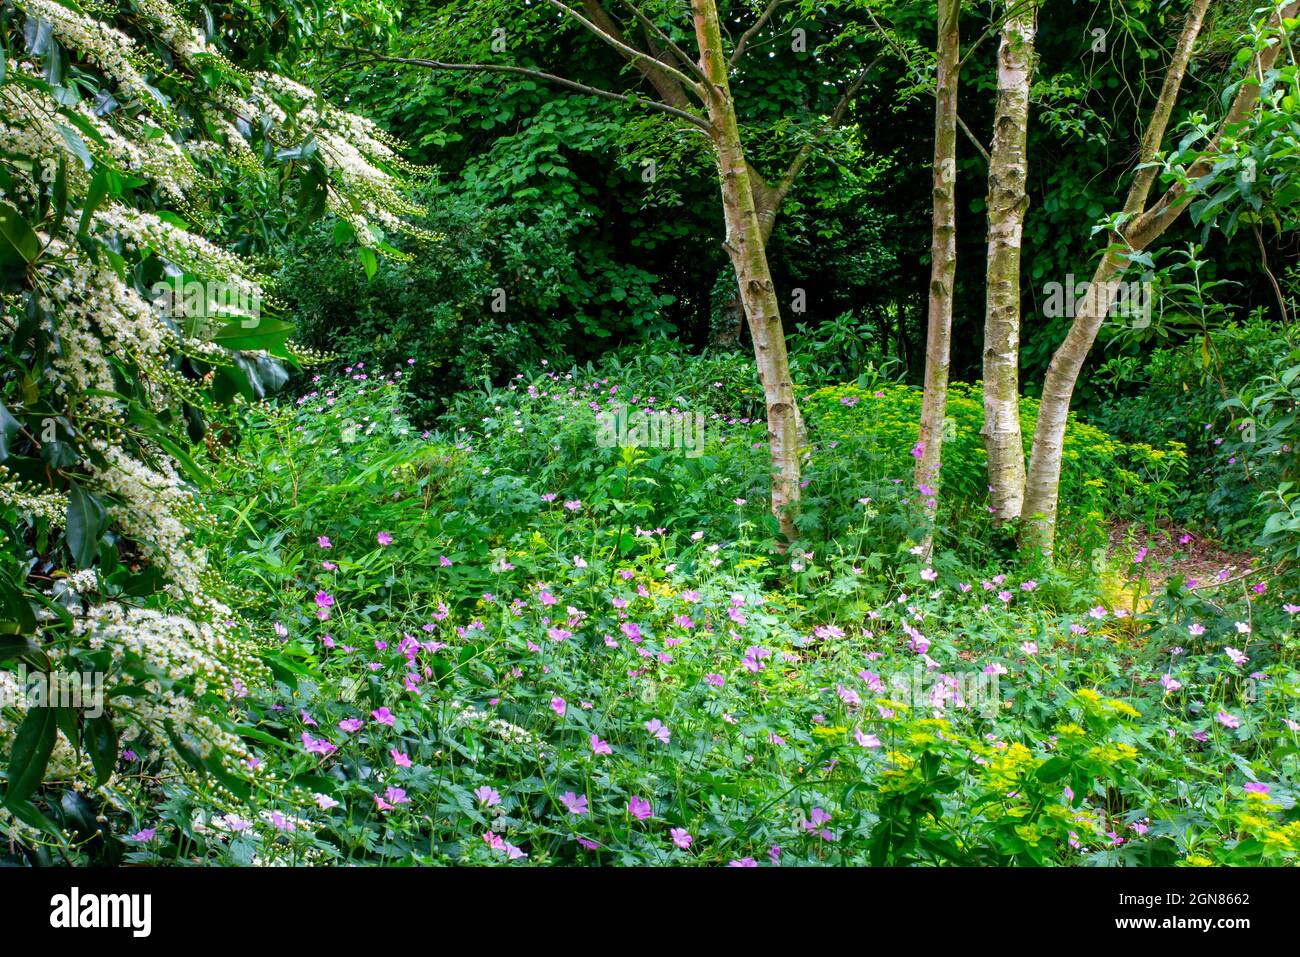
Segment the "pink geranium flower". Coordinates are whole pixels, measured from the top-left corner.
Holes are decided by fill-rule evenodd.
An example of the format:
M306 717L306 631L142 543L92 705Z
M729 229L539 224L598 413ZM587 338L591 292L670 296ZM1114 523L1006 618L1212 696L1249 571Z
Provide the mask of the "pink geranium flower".
M585 795L580 796L571 791L567 791L559 797L560 801L570 813L576 816L583 815L588 813L588 800Z

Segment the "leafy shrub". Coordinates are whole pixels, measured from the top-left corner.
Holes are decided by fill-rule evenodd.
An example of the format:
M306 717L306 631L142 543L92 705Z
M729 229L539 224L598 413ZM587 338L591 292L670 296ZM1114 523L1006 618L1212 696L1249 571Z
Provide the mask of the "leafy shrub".
M453 394L558 350L568 328L565 319L550 317L561 303L564 277L574 264L565 260L557 222L516 222L509 208L488 214L453 201L431 208L421 224L433 237L413 251L408 260L383 263L369 277L352 252L336 243L332 228L322 224L287 251L279 280L304 343L349 357L361 368L392 368L412 357L419 358L407 387L415 418L428 421Z
M1147 442L1158 447L1175 441L1184 444L1188 457L1183 496L1174 509L1178 521L1210 530L1231 544L1244 547L1252 544L1264 521L1258 499L1269 480L1256 481L1243 465L1236 442L1248 411L1228 400L1274 370L1275 362L1296 349L1295 329L1253 317L1242 323L1228 322L1177 346L1154 349L1144 359L1112 360L1099 374L1112 373L1112 386L1119 390L1121 380L1142 382L1140 391L1110 398L1088 414L1088 420L1126 442Z
M1176 441L1162 449L1143 443L1123 443L1078 419L1071 419L1066 430L1061 488L1062 542L1069 542L1072 529L1091 529L1086 539L1074 538L1076 549L1086 541L1085 553L1106 543L1096 535L1100 516L1151 520L1168 514L1178 498L1180 482L1185 473L1185 452ZM816 390L803 401L811 435L826 455L847 459L862 479L910 481L922 398L919 390L902 384L881 382L869 387L837 386ZM987 486L986 453L982 439L983 409L979 387L955 382L950 386L944 435L940 522L965 537L980 538L987 523ZM1021 422L1027 456L1038 408L1034 399L1021 400Z

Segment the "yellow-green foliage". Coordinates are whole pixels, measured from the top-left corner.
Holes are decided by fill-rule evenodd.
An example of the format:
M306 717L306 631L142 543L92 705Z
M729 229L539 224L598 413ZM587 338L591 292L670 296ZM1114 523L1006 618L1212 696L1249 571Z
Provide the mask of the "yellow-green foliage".
M1121 442L1098 429L1071 416L1066 431L1061 492L1062 510L1078 514L1143 515L1162 512L1186 472L1186 450L1177 442L1163 448ZM847 384L815 390L802 401L813 440L821 449L831 444L863 458L863 466L883 477L910 478L913 462L911 451L917 441L921 391L907 385L891 384L868 390ZM942 459L942 481L945 492L970 502L983 502L987 492L986 455L981 432L984 421L980 384L952 383L949 392ZM1027 457L1039 406L1036 399L1021 399L1021 421Z

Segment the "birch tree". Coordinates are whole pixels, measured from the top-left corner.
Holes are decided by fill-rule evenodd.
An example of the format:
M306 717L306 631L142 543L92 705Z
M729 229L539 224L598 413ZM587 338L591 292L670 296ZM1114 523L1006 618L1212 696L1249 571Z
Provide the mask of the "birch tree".
M915 482L931 503L935 502L940 478L941 456L948 387L954 282L956 265L955 184L956 172L957 93L960 53L959 22L959 0L939 0L937 12L938 29L935 110L935 138L932 177L933 210L926 356L923 397L918 440L915 449ZM927 508L933 515L934 505Z
M1021 245L1025 212L1028 206L1026 141L1029 115L1029 94L1035 58L1036 4L1009 0L1001 30L993 136L989 160L987 215L986 301L983 362L984 439L987 457L991 505L995 523L1020 517L1027 470L1019 415L1019 350L1021 311L1020 278Z

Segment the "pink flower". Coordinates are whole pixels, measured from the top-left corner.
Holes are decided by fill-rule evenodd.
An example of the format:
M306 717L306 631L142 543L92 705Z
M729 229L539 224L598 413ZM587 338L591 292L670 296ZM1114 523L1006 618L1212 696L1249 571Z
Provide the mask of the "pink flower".
M557 715L561 717L565 716L567 709L567 702L561 697L553 697L550 703L550 707Z
M1221 710L1216 715L1216 720L1225 727L1231 729L1239 728L1240 722L1238 718Z
M339 722L338 727L346 733L353 733L359 730L363 727L363 722L358 718L352 717Z
M1238 666L1244 665L1249 659L1243 652L1233 647L1229 646L1225 648L1225 653L1234 664Z
M628 810L631 815L639 820L644 820L652 816L652 808L649 802L638 796L634 796L630 799Z
M316 793L314 797L316 805L322 810L329 810L340 805L340 803L327 795L320 793Z
M492 807L501 805L501 798L499 793L493 788L484 784L478 788L473 792L476 799L486 807Z
M689 850L693 842L693 838L686 829L678 827L670 829L670 836L674 845L681 850Z
M756 861L751 857L745 857L745 858L730 861L727 866L730 867L749 868L758 866Z
M306 731L303 731L301 736L302 742L307 753L323 756L327 756L335 752L338 749L327 740L323 738L316 739L311 737Z
M583 815L588 813L588 800L586 796L578 796L573 791L568 791L561 795L559 800L572 815L578 816Z
M153 840L156 836L157 832L157 828L147 828L139 831L132 835L127 839L140 843L147 843Z
M612 747L606 742L601 740L598 735L593 733L590 737L590 745L593 752L598 755L608 755L612 754Z
M864 733L860 728L855 728L854 733L855 738L858 744L865 748L878 748L883 745L879 737L873 734Z
M377 534L377 541L380 546L386 547L392 544L393 539L390 533L386 531L382 531Z
M411 757L395 748L390 750L390 754L396 766L408 768L412 767Z
M328 549L332 547L332 544L330 540L327 536L320 536L317 540L319 548Z
M653 719L645 724L645 728L651 735L662 743L669 743L671 735L670 730L658 719Z
M390 786L386 788L385 795L386 799L394 805L411 803L404 789L398 787Z
M454 564L447 556L441 555L439 559L439 563L441 567L450 567Z
M937 580L938 572L931 568L925 568L920 571L920 576L924 581L931 582Z
M387 707L381 707L371 712L371 717L378 723L389 726L393 726L395 722L395 717Z

